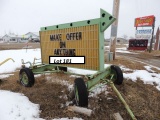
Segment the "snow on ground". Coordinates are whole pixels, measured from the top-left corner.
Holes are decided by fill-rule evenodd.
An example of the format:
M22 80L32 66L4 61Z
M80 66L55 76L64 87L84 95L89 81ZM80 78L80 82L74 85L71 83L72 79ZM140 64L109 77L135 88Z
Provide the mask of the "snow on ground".
M15 75L13 74L0 74L0 79L6 78L12 75Z
M70 72L84 75L87 75L96 73L98 71L91 70L77 69L69 67L68 70Z
M151 66L143 66L147 69L145 70L131 70L134 72L130 73L123 73L124 78L129 79L133 80L131 81L136 81L138 77L139 78L145 83L143 84L149 84L153 85L153 83L156 83L157 84L156 88L160 91L160 74L156 73L155 71L151 70Z
M22 94L18 93L14 93L9 91L0 90L0 97L1 95L0 102L0 119L3 120L44 120L40 118L39 117L40 112L39 108L39 105L37 104L31 103L28 99L27 97Z
M6 73L13 72L18 68L20 68L22 64L21 63L21 59L24 59L24 62L31 61L29 62L33 62L34 58L36 57L37 59L41 57L40 50L41 49L28 49L26 52L26 49L22 49L18 50L6 50L0 51L0 63L6 59L8 58L12 58L15 62L14 62L10 60L9 61L5 63L0 66L0 74L2 73Z
M116 52L124 53L135 54L139 54L137 53L128 51L127 48L128 47L124 47L120 48L116 48ZM105 51L109 51L110 46L109 48L109 46L106 46L104 47Z
M116 50L116 52L126 53L130 53L132 52L121 50Z
M44 120L40 118L39 117L40 110L39 109L39 105L31 103L28 99L28 98L18 93L14 93L7 91L0 90L0 96L4 96L0 98L0 119L7 120L11 119L20 120L24 119L27 120ZM40 49L28 49L26 52L26 49L23 49L19 50L8 50L0 51L0 57L1 55L0 62L0 63L6 59L8 58L12 58L16 61L13 63L12 61L8 61L8 62L0 66L0 79L7 77L10 75L14 75L12 74L5 74L7 73L14 72L16 69L21 67L21 59L24 59L26 63L28 61L34 62L33 61L33 60L36 56L36 58L40 58ZM153 84L153 82L157 84L156 88L159 90L160 90L160 74L157 73L151 69L153 67L149 65L148 65L144 67L147 70L132 70L127 68L123 66L120 66L123 71L124 78L134 80L132 81L136 81L138 77L139 78L144 81L145 84ZM97 71L85 70L73 68L68 68L69 71L75 73L87 75L88 74L93 74ZM90 97L95 97L96 94L98 94L103 91L106 91L106 86L102 86L101 88L97 89L90 94ZM70 120L67 118L60 118L58 119L52 119L55 120ZM83 120L80 118L72 118L74 119L69 119L72 120ZM68 83L63 82L62 84L64 84L71 87ZM125 52L124 48L122 50L120 49L117 51ZM109 64L105 64L104 66L105 68L109 66Z
M116 49L116 52L124 53L137 54L139 53L137 53L132 52L122 49Z
M116 48L116 50L121 50L126 51L128 49L125 47L121 47L123 48Z
M149 63L144 62L134 59L134 60L134 61L147 65L151 68L156 68L154 69L160 70L160 68L156 66L148 64ZM133 60L133 59L129 58L127 59ZM148 69L147 67L146 69Z

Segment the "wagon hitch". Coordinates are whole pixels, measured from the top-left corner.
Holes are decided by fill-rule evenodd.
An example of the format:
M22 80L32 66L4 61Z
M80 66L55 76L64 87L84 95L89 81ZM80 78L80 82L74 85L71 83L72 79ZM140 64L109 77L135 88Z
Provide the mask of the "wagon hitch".
M0 66L10 60L13 60L11 61L16 62L11 58L7 58L7 59L0 63Z
M25 64L29 64L30 65L29 68L33 69L33 67L34 67L39 63L41 62L36 62L36 60L40 60L41 59L34 58L33 63L29 62L31 61L24 62L24 61L25 60L21 59L22 64L22 68L26 67L25 66Z
M0 63L0 66L7 62L7 61L12 60L14 62L15 62L12 58L8 58L6 59ZM2 79L0 79L0 82L2 82Z
M108 83L109 85L114 91L118 97L124 105L127 111L132 119L133 120L137 120L130 108L120 93L117 89L112 81L111 81Z

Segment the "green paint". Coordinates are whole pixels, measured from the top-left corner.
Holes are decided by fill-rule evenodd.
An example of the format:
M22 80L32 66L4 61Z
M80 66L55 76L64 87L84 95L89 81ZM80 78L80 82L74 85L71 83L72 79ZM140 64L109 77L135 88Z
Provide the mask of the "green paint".
M115 86L113 82L110 82L109 84L115 92L121 101L124 105L127 111L132 119L133 120L137 120L130 108L120 93Z
M47 71L52 71L53 73L53 71L56 66L52 65L46 65L48 64L44 65L34 66L32 68L32 72L35 74L39 74L44 72Z
M100 32L101 30L99 26L99 71L105 70L104 69L104 32Z
M91 25L100 24L101 33L102 32L104 32L115 20L115 18L111 15L102 9L100 11L101 15L100 13L100 18L93 19L81 21L68 23L64 24L55 25L51 26L41 27L41 31L55 30L69 28L75 27L79 27Z
M76 85L75 87L75 98L77 106L79 102L79 95L78 90Z
M87 89L89 90L93 87L100 82L101 82L102 79L107 78L110 74L110 67L107 67L107 68L102 71L102 72L95 74L95 76L93 76L93 78L87 81Z
M107 12L102 9L101 9L100 13L101 12L100 24L101 24L100 28L101 26L101 32L104 32L116 19L111 15Z
M29 81L27 76L25 72L23 72L22 75L22 80L25 85L27 85Z
M41 31L55 30L68 28L79 27L92 25L99 24L100 23L100 19L98 18L99 19L94 19L81 21L68 23L64 24L54 25L53 26L41 27ZM89 23L88 25L88 21L90 21ZM72 23L72 27L71 25Z

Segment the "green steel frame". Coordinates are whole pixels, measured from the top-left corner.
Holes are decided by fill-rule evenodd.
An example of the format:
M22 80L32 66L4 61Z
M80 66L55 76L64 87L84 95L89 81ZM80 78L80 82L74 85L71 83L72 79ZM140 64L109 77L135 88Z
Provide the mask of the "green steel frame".
M111 67L110 66L106 68L102 71L99 71L94 74L89 75L85 75L81 74L73 73L62 71L58 70L60 69L55 70L55 67L59 67L60 66L56 66L47 64L41 64L37 65L34 63L36 65L34 65L30 62L26 62L22 61L22 67L25 67L25 64L30 64L30 65L29 69L30 68L34 74L51 73L61 73L75 75L82 76L86 78L87 80L86 85L88 92L89 92L96 88L96 85L100 83L103 83L103 85L107 84L110 85L117 95L121 101L124 105L126 109L130 116L131 116L132 120L137 120L128 105L123 98L120 93L114 85L113 82L115 82L111 79L114 77L115 73L111 71Z
M55 73L62 72L62 73L75 75L84 76L87 80L86 84L88 92L89 90L90 92L93 88L94 90L95 85L100 84L98 83L108 84L111 86L116 93L119 98L122 102L127 110L129 114L133 120L137 120L136 119L134 115L125 101L114 85L113 82L115 82L111 79L114 77L115 73L112 72L110 66L106 68L104 68L104 32L115 20L115 18L111 15L105 11L101 9L101 17L96 19L87 20L78 22L72 22L72 26L71 23L64 24L51 26L46 27L42 27L41 30L42 31L52 30L61 29L67 28L84 26L98 24L99 26L99 64L100 66L99 71L94 74L90 75L85 75L73 73L63 71L59 70L59 66L58 65L48 64L44 64L42 60L42 64L36 64L35 60L36 61L37 59L35 58L33 63L29 62L24 62L22 59L22 67L25 67L25 64L30 64L30 68L34 74L51 73ZM57 69L54 68L58 67L57 68Z

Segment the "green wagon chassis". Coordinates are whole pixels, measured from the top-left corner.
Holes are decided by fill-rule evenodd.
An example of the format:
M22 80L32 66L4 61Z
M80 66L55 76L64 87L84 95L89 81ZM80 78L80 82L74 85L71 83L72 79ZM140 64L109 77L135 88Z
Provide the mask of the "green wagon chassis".
M112 87L112 88L115 92L121 101L124 105L129 114L133 120L136 120L135 116L119 92L116 88L114 84L121 85L123 81L123 75L122 71L118 66L112 65L106 68L103 71L99 72L94 73L96 74L89 75L85 75L67 72L67 67L57 66L49 64L35 64L35 60L36 60L35 58L33 63L29 62L24 62L22 59L22 67L19 73L19 81L23 86L27 87L31 87L34 85L35 81L34 74L54 73L61 73L75 75L82 76L82 78L76 78L74 82L74 91L70 92L73 93L69 95L71 99L75 101L75 103L77 106L86 107L88 106L88 93L94 89L98 87L106 84ZM29 68L25 67L25 64L30 64ZM85 83L83 79L85 77L87 80Z

